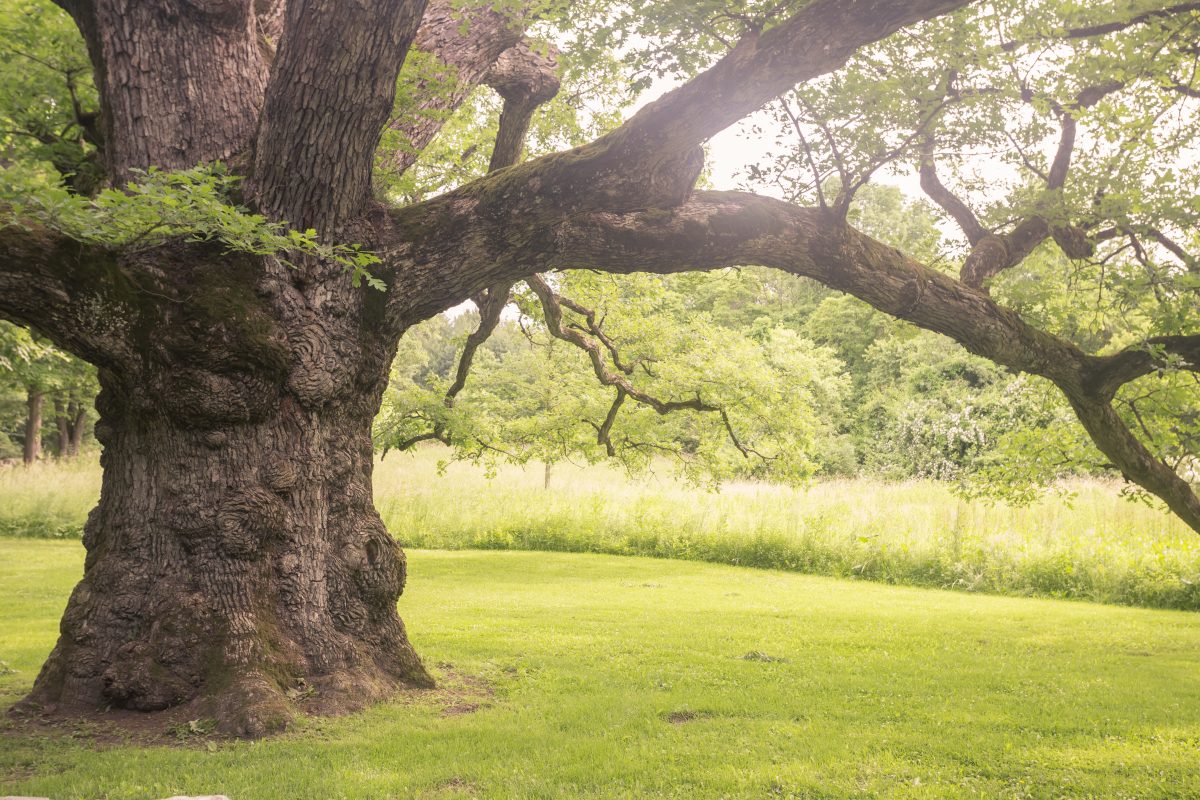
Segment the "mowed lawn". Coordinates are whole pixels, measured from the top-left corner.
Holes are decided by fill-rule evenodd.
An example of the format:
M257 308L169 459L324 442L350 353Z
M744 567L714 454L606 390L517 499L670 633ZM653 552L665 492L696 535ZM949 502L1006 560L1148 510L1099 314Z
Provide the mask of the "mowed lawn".
M154 798L219 791L236 800L444 797L512 798L1155 797L1200 797L1200 615L906 588L679 561L572 554L410 551L410 584L400 606L416 645L450 689L411 696L351 717L306 721L294 732L255 744L190 738L183 746L100 746L83 730L73 737L8 733L0 737L0 792L56 798ZM76 543L0 539L0 659L13 671L0 677L0 705L7 706L27 689L54 640L59 614L82 565L82 548Z

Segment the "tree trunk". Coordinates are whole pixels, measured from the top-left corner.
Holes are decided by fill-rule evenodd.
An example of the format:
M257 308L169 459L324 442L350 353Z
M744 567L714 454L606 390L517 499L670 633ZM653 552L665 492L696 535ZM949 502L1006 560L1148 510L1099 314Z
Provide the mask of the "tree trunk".
M41 438L42 416L44 396L41 391L30 388L27 392L27 415L24 434L23 459L24 464L30 465L41 457Z
M55 397L53 402L57 432L57 457L61 459L70 457L71 430L67 407L61 397Z
M44 710L111 707L151 711L191 702L198 717L215 718L225 733L252 737L283 728L293 712L288 690L304 689L311 709L335 713L384 697L403 684L427 684L431 681L409 643L395 605L405 583L405 556L384 527L372 504L370 415L331 408L314 413L285 398L276 412L261 422L204 431L174 423L170 414L134 411L111 375L103 372L97 436L104 445L102 496L85 527L86 570L65 611L59 640L26 703Z
M547 490L550 485L552 474L552 466L551 462L547 461L544 464L543 489Z
M104 153L110 177L121 183L132 171L153 165L165 169L186 168L214 160L240 160L249 150L258 127L266 84L268 57L260 42L255 17L248 2L147 2L143 0L58 0L77 22L88 48L101 101Z
M190 718L213 718L228 735L259 736L285 726L301 693L305 710L335 713L388 696L402 685L429 685L431 681L408 641L395 607L405 582L405 560L373 507L371 423L380 403L395 343L379 338L371 309L383 303L381 293L354 289L341 269L310 265L306 278L272 259L232 256L215 247L180 245L153 254L167 278L107 314L130 322L138 348L100 368L95 435L102 447L102 494L84 529L85 572L64 613L59 640L23 709L67 712L108 707L149 711L188 704Z
M78 456L81 450L87 419L86 411L79 399L73 398L68 405L68 435L69 439L67 450L68 457L73 458Z

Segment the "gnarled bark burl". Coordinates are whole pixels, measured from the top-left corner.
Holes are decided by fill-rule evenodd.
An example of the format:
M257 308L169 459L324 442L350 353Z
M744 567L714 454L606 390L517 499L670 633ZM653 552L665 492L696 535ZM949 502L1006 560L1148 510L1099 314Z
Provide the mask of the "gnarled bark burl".
M429 114L393 118L394 88L410 43L432 50L455 69L452 91L428 98L428 106L445 113L475 84L492 82L515 107L543 95L542 84L520 87L521 20L484 9L463 27L450 2L301 0L61 0L86 38L102 100L103 160L114 183L145 167L183 168L221 158L245 175L245 202L271 218L318 231L326 240L361 243L380 253L387 293L355 288L341 267L312 261L286 267L273 257L232 255L209 243L177 242L132 254L85 246L36 225L0 230L0 315L33 328L99 367L103 490L85 529L86 568L62 621L61 636L24 707L47 711L110 706L151 711L194 702L226 732L253 736L281 728L295 711L288 690L310 686L316 708L349 708L430 679L407 638L395 606L405 583L405 560L372 507L370 430L399 338L410 325L480 293L553 268L668 271L760 263L813 277L1012 367L1044 375L1060 386L1111 460L1200 531L1200 506L1190 488L1149 455L1110 410L1117 387L1157 368L1154 353L1139 349L1103 360L1031 327L976 288L928 269L846 227L844 219L740 193L694 193L703 141L793 85L837 68L858 48L908 24L965 6L969 0L817 0L765 33L750 35L708 71L644 109L621 128L584 147L512 166L421 204L391 210L372 198L370 176L381 129L400 126L418 151L437 132ZM1194 359L1196 342L1181 337L1162 346ZM501 167L520 146L516 138L503 141Z

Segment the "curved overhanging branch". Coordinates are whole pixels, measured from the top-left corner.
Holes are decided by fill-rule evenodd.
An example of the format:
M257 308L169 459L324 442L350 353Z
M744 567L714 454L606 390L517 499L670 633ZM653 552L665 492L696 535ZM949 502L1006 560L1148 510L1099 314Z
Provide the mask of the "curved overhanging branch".
M920 185L925 194L954 219L972 246L977 245L988 233L971 209L956 195L943 184L938 175L934 156L935 146L935 139L932 133L927 133L923 138L920 146L919 175Z
M454 380L443 395L442 404L447 409L453 409L458 396L466 386L478 351L496 330L502 318L503 311L509 302L513 283L504 283L483 290L471 299L479 310L480 322L476 329L468 335L456 366ZM455 440L443 420L432 420L430 429L398 441L384 438L381 459L392 449L402 452L426 441L437 441L448 446L455 445ZM474 441L482 447L500 452L477 436ZM392 431L385 431L385 437Z
M1066 396L1095 443L1125 476L1158 496L1186 523L1200 533L1200 500L1187 482L1147 450L1117 416L1111 405L1112 395L1121 384L1153 369L1151 353L1133 349L1117 356L1090 357L1073 344L1031 326L980 291L918 263L821 212L762 197L736 192L704 192L671 213L596 214L573 220L560 229L553 258L555 265L565 269L586 268L619 273L640 272L669 273L750 264L773 267L812 279L852 295L893 316L951 337L972 352L1007 367L1049 378ZM1164 337L1155 344L1193 364L1199 337Z
M1116 412L1111 403L1076 397L1064 392L1078 418L1099 450L1119 469L1126 480L1133 482L1162 499L1173 512L1195 531L1200 532L1200 499L1190 485L1167 464L1155 456L1142 444Z
M1200 334L1151 337L1138 345L1127 348L1116 354L1096 359L1092 361L1090 383L1098 396L1112 398L1120 387L1143 376L1166 370L1183 370L1200 373Z
M82 244L56 232L40 227L0 227L0 317L39 332L60 347L96 365L109 366L132 359L131 330L134 314L127 301L137 293L121 268L115 254L101 247Z
M985 294L917 262L817 210L743 192L698 192L692 200L671 212L655 211L627 214L593 214L571 220L560 227L555 240L553 264L562 269L598 269L617 273L644 272L667 273L751 264L774 267L809 278L862 299L885 313L955 339L971 350L998 363L1072 385L1082 392L1084 371L1091 358L1070 343L1028 325L1014 312L1000 306Z

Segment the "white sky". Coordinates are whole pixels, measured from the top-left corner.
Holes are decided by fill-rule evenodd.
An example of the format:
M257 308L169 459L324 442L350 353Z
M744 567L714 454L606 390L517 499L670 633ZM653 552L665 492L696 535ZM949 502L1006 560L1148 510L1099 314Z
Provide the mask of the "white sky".
M724 190L748 188L759 194L778 196L778 192L772 187L764 185L742 187L744 167L749 164L762 162L774 144L771 132L777 125L764 111L749 116L712 138L708 144L708 166L713 189ZM882 169L871 178L873 182L898 186L909 198L924 198L915 173L898 175L886 169ZM662 80L656 82L641 96L628 113L627 117L681 83ZM756 122L763 133L755 134L753 130Z

